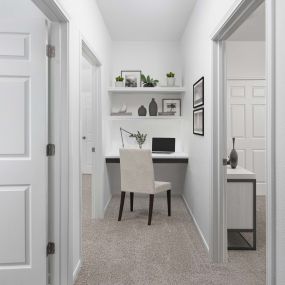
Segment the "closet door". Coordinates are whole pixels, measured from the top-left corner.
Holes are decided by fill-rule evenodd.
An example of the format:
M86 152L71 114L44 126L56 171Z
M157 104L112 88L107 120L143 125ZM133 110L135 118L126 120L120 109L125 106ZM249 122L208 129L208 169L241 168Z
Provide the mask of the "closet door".
M239 165L256 173L257 181L257 194L262 195L266 194L266 150L265 152L266 143L265 139L266 133L266 84L265 80L228 80L227 88L228 102L228 152L229 154L232 147L232 137L236 137L236 147L239 157Z

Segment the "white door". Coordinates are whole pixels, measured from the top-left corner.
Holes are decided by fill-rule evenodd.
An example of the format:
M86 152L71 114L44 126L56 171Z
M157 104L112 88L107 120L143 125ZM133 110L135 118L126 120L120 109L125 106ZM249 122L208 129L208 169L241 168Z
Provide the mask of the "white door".
M46 285L46 257L47 235L47 159L46 155L47 133L47 66L46 51L47 31L45 22L39 18L17 21L0 21L0 154L0 281L0 285Z
M94 87L95 82L94 79L96 67L92 65L82 55L81 70L81 139L82 143L81 160L81 169L82 173L88 174L92 174L92 148L94 152L95 142L95 135L94 118L93 103L95 93L94 91L95 85Z
M265 195L266 191L266 152L265 148L266 144L265 138L266 134L266 84L265 80L228 80L227 92L228 96L228 149L228 154L232 148L232 137L236 137L236 149L238 153L239 160L238 164L243 167L256 173L257 185L257 194L261 195Z

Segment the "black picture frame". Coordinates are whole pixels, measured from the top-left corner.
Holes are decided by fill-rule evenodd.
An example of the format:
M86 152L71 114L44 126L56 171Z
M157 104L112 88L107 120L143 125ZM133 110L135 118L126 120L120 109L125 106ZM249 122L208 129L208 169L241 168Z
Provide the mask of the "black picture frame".
M163 99L162 100L162 110L163 114L165 112L169 112L169 110L166 110L165 107L165 102L170 101L177 101L178 104L179 102L179 113L176 115L173 116L181 116L182 113L181 108L181 99L173 98L174 99L169 98L165 99L167 98Z
M193 84L193 108L196 108L204 105L204 77L201 77L200 79ZM201 98L199 98L195 100L195 94L200 91L197 89L201 89Z
M141 87L141 77L142 71L140 70L122 70L121 73L121 77L125 78L124 79L124 81L125 87L130 88L134 88ZM137 76L137 82L136 86L132 86L126 77L126 73L130 73L129 74L133 73L137 75L136 78Z
M193 110L193 134L201 136L204 136L204 107L196 109ZM200 132L196 131L197 127L196 125L195 127L195 123L197 123L197 118L195 118L195 116L197 113L201 113L203 115L201 115L202 117L201 130Z

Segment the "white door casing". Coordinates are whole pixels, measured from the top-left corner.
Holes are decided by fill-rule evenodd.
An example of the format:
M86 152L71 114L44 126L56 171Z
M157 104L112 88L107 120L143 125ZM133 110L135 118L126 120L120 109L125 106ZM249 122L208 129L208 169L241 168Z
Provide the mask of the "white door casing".
M47 62L46 53L47 31L45 21L41 19L28 19L24 20L9 20L0 22L0 157L0 285L42 285L46 284L46 256L47 234L47 159L46 155L47 133Z
M95 100L94 83L95 85L94 79L95 71L96 67L90 64L88 60L82 55L81 66L81 127L81 172L87 174L92 174L92 170L93 160L92 150L95 146L95 130L94 121L95 111L93 107L93 100Z
M228 153L230 153L232 146L232 137L236 137L236 144L235 144L239 159L238 164L247 169L256 173L257 185L257 195L266 195L266 121L266 84L265 80L227 80L227 91L228 97L227 101L228 105L227 120L227 137Z

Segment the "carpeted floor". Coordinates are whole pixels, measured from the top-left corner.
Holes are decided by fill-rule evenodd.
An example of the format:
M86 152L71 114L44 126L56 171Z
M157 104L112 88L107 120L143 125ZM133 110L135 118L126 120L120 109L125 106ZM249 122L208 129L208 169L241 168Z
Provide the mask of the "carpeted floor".
M197 285L222 285L226 284L243 285L265 284L265 199L259 196L257 200L257 251L229 251L228 263L224 265L212 264L209 259L193 221L187 211L183 201L180 197L172 197L172 217L167 217L167 210L166 197L155 197L152 225L147 227L148 198L134 198L134 212L129 212L129 197L126 198L122 221L118 223L117 219L119 204L119 196L113 197L107 209L105 220L90 220L91 210L90 176L84 176L83 206L84 204L83 219L83 264L77 280L76 285L160 285Z

